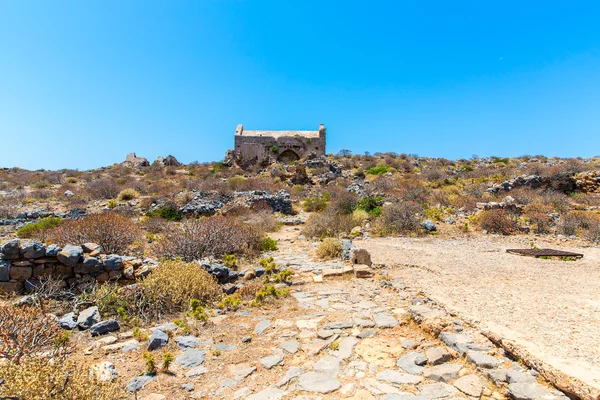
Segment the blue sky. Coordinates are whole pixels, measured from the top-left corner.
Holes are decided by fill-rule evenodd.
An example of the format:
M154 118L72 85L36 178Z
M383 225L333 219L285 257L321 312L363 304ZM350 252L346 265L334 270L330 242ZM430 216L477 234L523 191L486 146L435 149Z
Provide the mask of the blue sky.
M243 123L246 129L289 129L316 130L322 121L328 129L328 152L336 152L345 147L355 153L385 151L451 158L492 155L511 156L530 154L589 157L600 153L600 3L589 1L377 1L371 2L307 0L273 1L252 0L140 1L26 1L0 0L0 167L91 169L122 161L130 151L151 160L171 153L183 162L220 160L232 145L236 124Z

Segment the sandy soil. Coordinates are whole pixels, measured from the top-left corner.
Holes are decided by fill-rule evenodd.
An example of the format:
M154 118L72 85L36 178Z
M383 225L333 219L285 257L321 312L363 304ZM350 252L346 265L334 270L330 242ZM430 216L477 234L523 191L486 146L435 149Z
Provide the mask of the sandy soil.
M354 242L359 246L369 250L375 263L398 266L393 271L405 279L407 284L418 288L453 311L476 322L481 328L498 332L524 345L533 354L573 375L600 386L600 248L571 247L569 243L545 243L537 238L536 245L541 248L548 247L583 253L584 259L577 261L545 260L508 254L506 248L529 248L529 238L485 236L476 238L448 239L432 238L382 238Z

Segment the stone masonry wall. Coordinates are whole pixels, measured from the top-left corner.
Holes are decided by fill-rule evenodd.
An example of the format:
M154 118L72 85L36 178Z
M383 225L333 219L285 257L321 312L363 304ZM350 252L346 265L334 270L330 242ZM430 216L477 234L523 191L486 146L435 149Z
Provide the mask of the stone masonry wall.
M39 242L15 239L0 245L0 293L31 291L43 278L52 277L62 280L65 286L77 285L83 283L96 282L101 283L109 281L132 281L136 278L144 276L153 269L157 262L147 258L143 259L113 254L102 254L102 247L93 243L87 243L80 246L68 245L62 248L54 244L46 245Z

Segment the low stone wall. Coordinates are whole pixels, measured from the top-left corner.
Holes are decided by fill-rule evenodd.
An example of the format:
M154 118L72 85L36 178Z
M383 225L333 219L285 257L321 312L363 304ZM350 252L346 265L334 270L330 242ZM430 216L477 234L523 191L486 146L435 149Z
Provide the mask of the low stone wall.
M5 293L29 291L35 287L43 278L51 277L62 280L65 286L71 286L83 283L96 282L101 283L109 281L132 281L136 278L144 276L148 273L157 265L156 261L146 258L142 259L114 254L102 254L102 247L93 243L87 243L81 246L68 245L63 248L56 245L46 245L39 242L15 239L0 245L0 291Z

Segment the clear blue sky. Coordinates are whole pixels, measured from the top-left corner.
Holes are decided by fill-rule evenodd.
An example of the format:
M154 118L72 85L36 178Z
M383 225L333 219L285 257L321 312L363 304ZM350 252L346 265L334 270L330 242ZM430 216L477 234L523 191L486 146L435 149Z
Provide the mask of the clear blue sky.
M220 160L232 145L235 128L240 122L248 129L317 129L321 121L328 127L328 152L350 149L355 153L385 151L452 158L492 155L513 156L532 154L591 157L600 153L600 3L596 1L327 1L321 0L283 1L239 0L151 1L117 0L55 1L0 0L0 166L18 166L31 169L94 168L122 161L129 151L152 160L158 156L172 154L183 162Z

